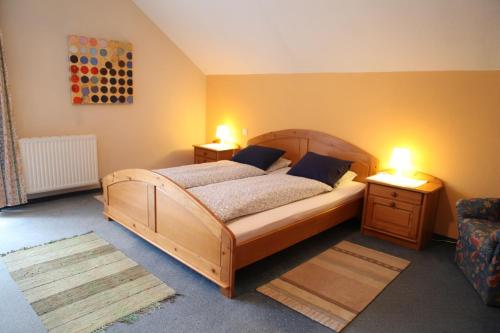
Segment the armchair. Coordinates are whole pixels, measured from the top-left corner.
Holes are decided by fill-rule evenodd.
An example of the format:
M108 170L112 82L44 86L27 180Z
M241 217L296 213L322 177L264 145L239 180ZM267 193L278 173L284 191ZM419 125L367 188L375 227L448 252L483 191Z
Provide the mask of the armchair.
M456 204L457 212L457 218L459 235L456 247L455 261L487 305L500 306L500 199L488 198L478 199L460 200Z

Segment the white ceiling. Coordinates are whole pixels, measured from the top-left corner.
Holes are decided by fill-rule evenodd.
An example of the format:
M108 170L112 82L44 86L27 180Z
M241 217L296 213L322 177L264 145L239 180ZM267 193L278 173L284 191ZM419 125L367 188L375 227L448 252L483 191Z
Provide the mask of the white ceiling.
M500 0L134 0L138 7L196 63L205 74L245 74L268 73L404 71L500 69Z

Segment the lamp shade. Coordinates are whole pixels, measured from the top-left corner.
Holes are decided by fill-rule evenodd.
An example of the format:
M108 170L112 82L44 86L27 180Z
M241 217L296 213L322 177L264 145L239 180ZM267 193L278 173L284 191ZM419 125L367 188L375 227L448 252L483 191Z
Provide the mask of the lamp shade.
M410 152L408 149L404 148L394 148L392 154L391 159L389 164L390 168L396 169L395 170L397 175L401 175L405 172L412 170L412 166Z
M229 127L226 125L218 125L216 131L216 138L220 139L222 144L230 140L230 137L231 135Z

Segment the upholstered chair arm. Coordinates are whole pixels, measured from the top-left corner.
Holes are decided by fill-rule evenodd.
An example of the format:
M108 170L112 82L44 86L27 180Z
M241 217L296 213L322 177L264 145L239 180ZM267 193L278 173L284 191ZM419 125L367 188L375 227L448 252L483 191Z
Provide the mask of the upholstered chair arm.
M499 229L495 230L492 234L492 239L497 242L500 242L500 226Z
M491 235L491 239L493 240L493 248L492 255L489 259L490 263L494 264L496 267L496 272L497 270L499 275L500 273L500 228L494 231L493 231Z
M458 200L456 205L458 222L460 223L464 218L484 219L500 223L500 198L477 198L473 199L464 199Z

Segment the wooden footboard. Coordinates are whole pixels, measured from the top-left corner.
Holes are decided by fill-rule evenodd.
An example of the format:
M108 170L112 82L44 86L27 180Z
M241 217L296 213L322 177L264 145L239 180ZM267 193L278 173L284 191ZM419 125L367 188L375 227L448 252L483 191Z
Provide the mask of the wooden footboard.
M103 178L104 215L114 220L206 277L221 287L221 291L228 297L232 297L234 290L234 280L233 257L235 245L235 238L231 231L220 221L201 203L189 193L164 176L160 175L148 170L138 169L129 169L115 172Z

